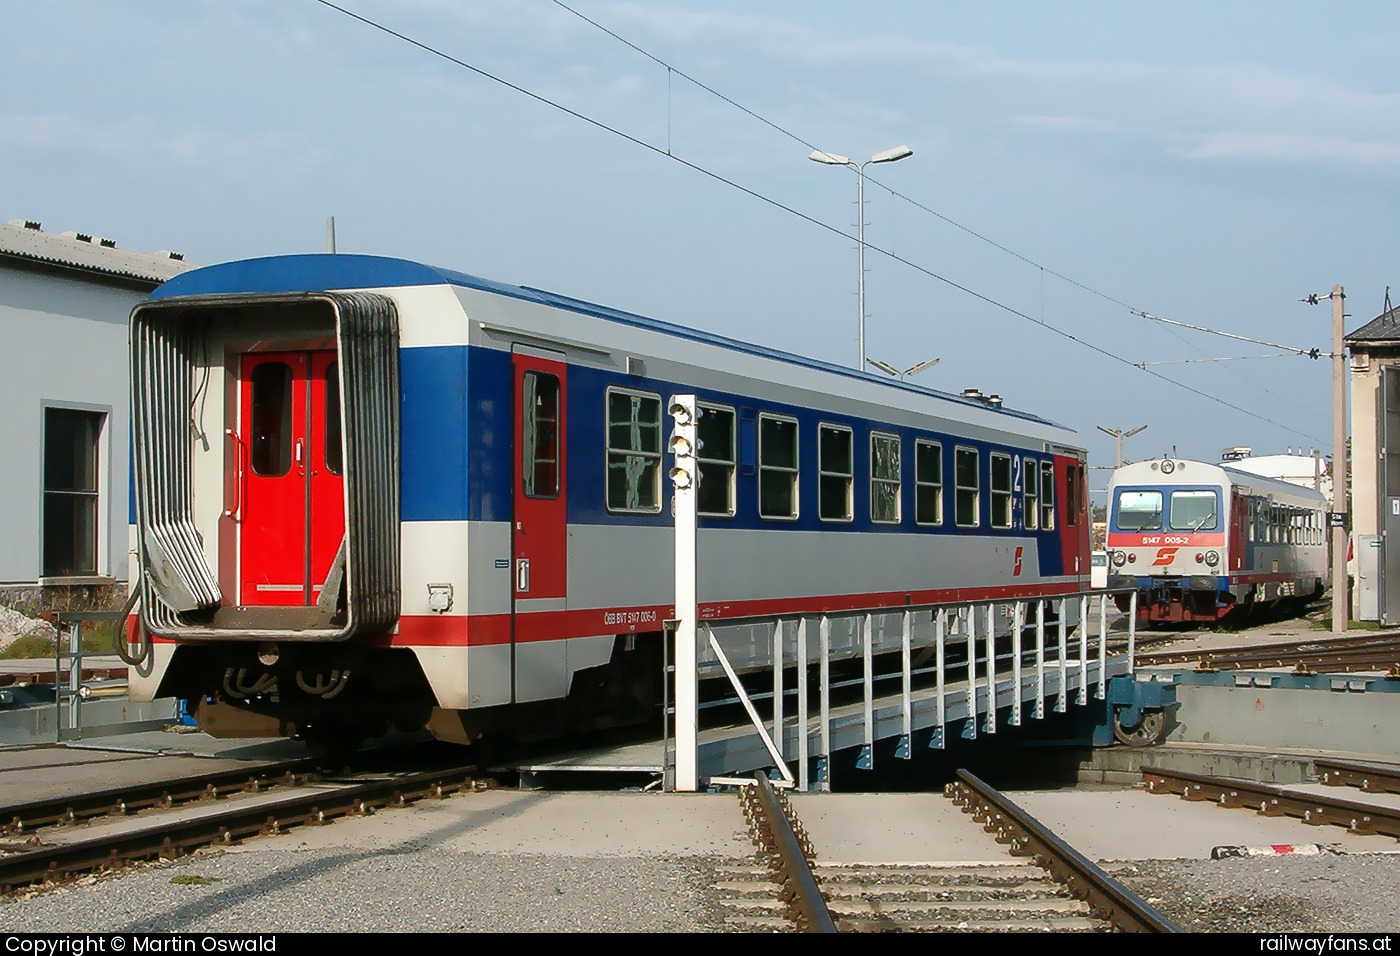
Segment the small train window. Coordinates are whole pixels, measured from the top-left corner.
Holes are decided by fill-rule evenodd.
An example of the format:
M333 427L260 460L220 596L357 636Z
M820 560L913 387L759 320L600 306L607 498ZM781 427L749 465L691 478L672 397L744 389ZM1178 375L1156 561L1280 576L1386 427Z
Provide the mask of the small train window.
M736 435L734 408L700 403L703 414L697 422L697 435L700 445L697 455L700 477L697 493L698 513L714 517L732 517L735 512Z
M661 416L661 401L658 395L609 388L607 392L607 507L612 511L654 514L660 512Z
M266 362L256 366L251 375L251 413L250 462L254 473L263 477L280 477L286 475L291 467L292 431L292 371L287 364L280 362Z
M1216 530L1218 526L1218 494L1213 490L1179 490L1171 492L1170 507L1170 526L1172 530L1183 530L1195 532Z
M979 523L979 454L977 450L959 447L955 449L955 523L962 527L976 527Z
M990 457L991 499L991 524L993 528L1006 529L1012 526L1013 505L1012 484L1012 456L1000 453L992 453Z
M343 470L342 453L342 429L341 394L338 376L338 362L331 362L324 371L325 443L324 458L327 471L334 475L341 475Z
M1076 465L1069 465L1066 469L1066 526L1077 526L1082 499L1082 469Z
M763 414L759 415L759 513L761 517L780 520L795 520L798 516L798 432L796 419Z
M1039 525L1038 480L1039 469L1036 460L1029 458L1025 458L1023 467L1024 483L1024 522L1026 530L1036 530Z
M1055 527L1055 487L1053 462L1046 461L1041 463L1041 526L1043 530L1052 531Z
M871 522L881 524L898 524L901 518L901 443L898 436L872 432L871 439L871 481L870 494Z
M851 521L853 514L853 433L849 427L825 424L820 424L818 437L819 499L819 518L824 521Z
M941 525L943 521L943 473L941 447L938 443L920 439L916 440L915 471L916 490L915 495L916 525Z
M560 384L557 376L547 373L529 371L524 374L522 385L522 491L529 498L556 498L559 493L559 424Z

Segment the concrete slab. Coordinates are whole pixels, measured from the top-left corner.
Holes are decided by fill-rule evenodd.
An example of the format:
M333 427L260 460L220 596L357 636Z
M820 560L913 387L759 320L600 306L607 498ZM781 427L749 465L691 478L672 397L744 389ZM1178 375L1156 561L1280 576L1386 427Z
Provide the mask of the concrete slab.
M297 758L308 754L307 745L303 742L286 738L215 738L201 732L180 732L166 730L125 734L120 736L72 743L65 745L74 749L87 749L118 753L142 753L156 755L184 755L235 760L267 761Z
M1136 790L1115 791L1059 791L1011 792L1008 797L1092 860L1209 859L1212 847L1296 844L1340 844L1348 853L1393 852L1398 848L1395 839L1378 836L1356 836L1339 827L1315 827L1290 818L1264 817L1245 809L1225 809L1214 804Z
M673 795L635 792L553 792L496 790L459 795L441 802L423 801L408 810L384 810L366 818L342 819L327 828L298 828L282 838L253 840L227 851L233 853L257 853L269 850L302 849L384 849L432 845L435 850L472 854L519 854L581 858L634 858L688 856L747 858L754 852L738 797L732 793Z
M947 797L939 793L857 794L792 794L790 798L796 812L811 839L821 864L914 864L944 862L981 863L1011 861L1009 853Z

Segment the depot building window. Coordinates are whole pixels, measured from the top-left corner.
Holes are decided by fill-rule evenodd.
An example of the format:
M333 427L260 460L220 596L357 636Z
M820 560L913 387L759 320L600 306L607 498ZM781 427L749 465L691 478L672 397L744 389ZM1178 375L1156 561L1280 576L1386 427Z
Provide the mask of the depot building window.
M43 516L41 574L45 577L97 575L101 532L100 471L101 440L107 417L106 412L47 407L43 411Z

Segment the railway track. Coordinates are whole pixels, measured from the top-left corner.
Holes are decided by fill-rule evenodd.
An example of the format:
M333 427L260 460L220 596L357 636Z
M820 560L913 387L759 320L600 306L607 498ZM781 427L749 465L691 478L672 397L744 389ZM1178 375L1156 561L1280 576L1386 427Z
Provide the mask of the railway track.
M797 928L813 932L948 931L1087 931L1179 932L1171 922L995 790L965 771L959 771L959 781L944 792L1009 849L1011 856L1005 863L841 866L816 864L814 851L788 801L761 776L740 792L762 865L725 867L718 888L724 895L731 925L745 930Z
M354 774L339 778L306 774L299 777L286 765L275 765L251 776L243 769L241 786L236 780L237 771L189 778L204 785L198 794L190 787L163 785L168 804L150 786L121 789L0 809L28 839L0 857L0 891L12 891L37 884L57 882L87 873L112 871L141 860L177 858L205 846L231 845L259 835L275 835L299 826L322 825L344 816L358 816L427 799L442 799L455 793L488 788L488 781L476 779L476 765L413 772ZM99 821L100 806L114 806L128 809L139 803L149 813L108 823ZM171 789L180 794L184 803L237 792L251 799L227 799L202 807L171 811L176 803ZM92 823L92 836L63 825L81 820ZM263 793L271 783L288 792L284 795Z
M1264 667L1295 667L1301 671L1318 672L1348 672L1368 670L1387 670L1400 677L1400 637L1393 635L1354 637L1287 643L1280 643L1207 651L1199 650L1137 654L1137 666L1193 664L1205 669L1234 669Z
M1222 807L1250 809L1267 816L1291 816L1310 824L1340 826L1355 834L1378 834L1400 838L1400 808L1258 782L1157 768L1142 768L1142 775L1147 790L1152 793L1181 795L1184 799L1210 801ZM1371 786L1400 787L1400 767L1387 767L1378 776L1375 764L1359 764L1340 761L1321 761L1319 776L1326 772L1330 778L1327 782L1336 786L1361 786L1363 780ZM1373 784L1379 777L1384 783Z

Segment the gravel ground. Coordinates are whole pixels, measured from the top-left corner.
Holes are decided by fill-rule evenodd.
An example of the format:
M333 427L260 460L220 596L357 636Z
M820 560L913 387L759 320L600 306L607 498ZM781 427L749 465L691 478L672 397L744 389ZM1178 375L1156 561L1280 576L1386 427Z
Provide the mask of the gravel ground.
M717 858L588 858L536 855L472 854L417 847L386 850L288 848L256 853L202 852L177 863L146 866L109 879L88 877L76 884L0 903L0 929L23 932L249 932L253 931L694 932L723 930L723 918L712 901Z
M1332 932L1375 933L1400 931L1400 917L1395 904L1400 898L1400 853L1360 855L1268 856L1205 860L1146 861L1114 867L1114 876L1137 892L1185 930L1193 932Z

